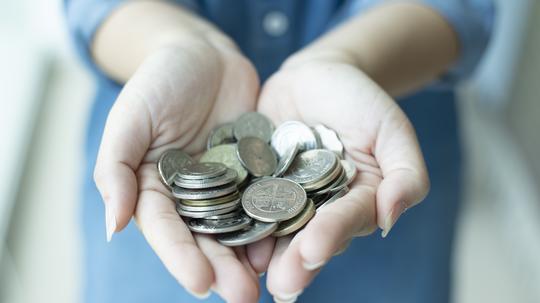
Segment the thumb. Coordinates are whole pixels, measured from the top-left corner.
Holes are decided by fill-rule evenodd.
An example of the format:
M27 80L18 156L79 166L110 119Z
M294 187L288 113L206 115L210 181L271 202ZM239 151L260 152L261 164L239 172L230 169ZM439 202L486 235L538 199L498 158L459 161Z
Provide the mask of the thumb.
M383 174L383 179L377 190L377 224L383 231L381 236L385 238L401 214L407 209L417 204L424 199L429 190L429 178L420 147L413 127L403 112L398 109L394 112L394 117L382 123L377 136L377 142L374 153Z
M107 241L110 241L114 232L122 230L129 222L134 212L138 191L136 172L150 144L151 138L151 125L149 115L141 100L133 94L128 82L117 99L108 116L102 139L94 172L94 180L104 202L106 211L106 223Z

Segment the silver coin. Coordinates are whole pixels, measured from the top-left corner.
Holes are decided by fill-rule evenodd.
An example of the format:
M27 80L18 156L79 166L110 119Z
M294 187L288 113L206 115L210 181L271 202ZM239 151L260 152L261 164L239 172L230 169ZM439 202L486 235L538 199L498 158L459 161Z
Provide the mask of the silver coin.
M239 216L245 213L240 209L235 209L237 210L227 213L213 216L205 217L206 220L222 220L231 218Z
M298 121L287 121L280 125L273 134L271 140L271 145L280 157L283 157L289 147L295 144L299 145L300 150L308 150L320 148L315 135L311 128L304 124Z
M298 184L292 181L286 179L270 178L265 178L249 186L244 192L242 199L242 205L246 213L250 216L260 221L267 222L278 222L287 220L292 218L299 214L305 206L307 197L305 190Z
M256 137L244 137L237 143L237 154L240 161L251 174L256 177L267 176L272 175L276 168L277 164L276 156L268 144L262 140Z
M175 185L183 188L192 189L202 189L216 187L224 185L235 181L237 177L237 174L235 170L228 168L227 167L227 171L224 175L212 178L202 179L186 179L178 177L174 180Z
M335 186L329 191L334 192L336 192L349 185L350 185L355 178L357 173L357 169L354 163L351 162L347 160L340 160L342 167L344 168L345 176L341 182Z
M187 189L176 186L173 186L172 194L175 198L191 200L197 200L210 199L219 197L224 196L233 192L237 190L236 183L232 183L222 186L213 188L205 189Z
M183 167L178 171L178 177L185 179L200 179L213 178L225 174L227 170L227 168L224 164L220 163L210 162L206 162L204 163L195 163L191 165Z
M200 162L216 162L221 163L232 169L233 169L237 172L237 176L236 180L237 184L241 184L247 179L248 173L238 158L237 153L237 144L225 144L213 147L206 151L200 159Z
M328 200L327 200L324 202L317 205L316 204L317 210L318 212L319 210L319 209L328 205L332 203L346 195L349 191L349 187L345 187L343 188L337 192L328 196Z
M239 216L227 219L221 220L192 219L188 220L187 225L190 230L195 232L209 234L216 234L227 233L236 231L241 230L249 226L252 220L250 217L244 214L240 214Z
M233 206L233 207L215 210L209 211L196 211L198 212L190 211L186 211L180 208L178 204L180 203L177 203L176 208L177 213L181 216L185 217L196 218L204 218L214 216L231 212L236 210L238 206Z
M300 153L295 159L283 177L300 184L303 186L315 183L327 177L336 168L337 162L336 155L331 151L320 149L311 150Z
M320 124L313 127L313 128L320 138L322 146L322 148L329 150L333 152L341 159L343 158L343 154L344 148L342 143L337 134L334 130L330 129L323 125Z
M327 178L319 183L314 184L313 186L306 189L310 195L321 195L327 193L331 191L337 191L336 188L346 181L346 174L344 170L341 165L337 165L336 170Z
M295 143L287 149L283 156L280 158L276 169L273 175L275 177L281 177L287 170L290 166L294 160L299 151L299 144Z
M194 163L193 159L188 155L184 152L179 149L171 149L164 152L161 156L157 163L158 171L160 175L162 182L167 185L172 185L176 175L183 167L188 166Z
M263 239L271 235L278 227L278 223L267 223L253 220L249 227L247 227L244 229L233 233L221 234L216 237L217 241L226 246L237 246L246 245Z
M180 208L183 210L188 211L208 211L217 210L225 208L229 208L233 206L239 206L240 202L240 199L236 200L235 200L228 202L219 204L203 206L193 206L184 204L180 202L178 206Z
M244 114L238 118L234 125L234 134L235 138L239 141L243 138L250 137L257 137L264 141L268 143L271 139L274 128L273 123L265 116L259 113L255 112L251 112Z
M219 145L233 143L236 141L234 135L234 123L226 123L213 129L210 134L207 143L207 149L210 149L214 147Z

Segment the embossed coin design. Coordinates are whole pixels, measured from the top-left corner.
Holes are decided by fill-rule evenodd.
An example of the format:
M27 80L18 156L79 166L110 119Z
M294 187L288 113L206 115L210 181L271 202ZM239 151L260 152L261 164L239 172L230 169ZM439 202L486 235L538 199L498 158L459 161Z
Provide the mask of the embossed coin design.
M249 172L255 177L270 176L275 171L277 164L276 156L268 144L256 137L245 137L238 142L237 151L239 160Z
M246 213L250 216L258 220L265 222L275 222L284 221L292 218L299 214L305 206L307 197L305 190L298 184L292 181L286 179L270 178L264 178L248 187L245 191L242 197L242 205Z
M244 114L238 118L234 125L234 134L235 138L239 141L243 138L248 137L257 137L264 141L268 143L272 136L274 129L272 122L265 116L256 112L252 112Z
M332 152L327 150L317 149L300 153L296 158L288 170L284 175L284 178L288 179L303 185L316 183L330 174L337 164L337 156Z
M232 169L234 169L237 173L236 183L241 184L247 179L248 173L238 158L237 151L237 144L225 144L223 145L215 146L204 153L202 157L200 158L200 162L216 162L221 163Z
M278 227L278 223L267 223L253 220L251 225L240 231L226 234L221 234L216 237L217 241L224 245L229 246L237 246L246 245L258 241L267 237L271 235Z
M280 158L288 151L286 150L295 144L299 145L300 150L304 151L307 150L316 149L320 147L318 144L317 139L311 128L304 124L298 121L289 121L283 123L276 129L271 138L271 145L278 154Z
M160 175L162 182L167 185L172 185L176 175L183 167L191 165L194 163L193 159L188 155L184 152L178 149L170 149L163 153L158 161L158 171Z
M212 130L209 136L207 143L207 150L217 146L224 144L234 143L236 140L234 136L234 123L226 123L219 126Z
M208 163L197 163L184 167L180 169L177 175L181 178L188 179L200 179L211 178L216 177L222 175L227 172L227 167L221 163L212 163L206 162Z

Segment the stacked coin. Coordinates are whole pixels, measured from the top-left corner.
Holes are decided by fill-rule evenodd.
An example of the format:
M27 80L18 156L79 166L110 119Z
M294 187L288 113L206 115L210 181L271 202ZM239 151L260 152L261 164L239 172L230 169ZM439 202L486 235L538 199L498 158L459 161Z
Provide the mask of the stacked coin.
M194 232L214 234L220 243L230 246L245 245L259 240L271 235L281 237L298 231L315 215L316 209L333 202L347 193L350 182L355 178L356 168L351 162L342 159L344 148L336 133L322 124L311 127L297 121L287 121L276 129L268 118L258 113L246 113L235 122L222 125L211 132L207 144L207 150L202 156L199 163L195 163L189 156L179 150L170 150L164 153L157 164L163 183L169 185L177 202L177 212L184 217L189 228Z

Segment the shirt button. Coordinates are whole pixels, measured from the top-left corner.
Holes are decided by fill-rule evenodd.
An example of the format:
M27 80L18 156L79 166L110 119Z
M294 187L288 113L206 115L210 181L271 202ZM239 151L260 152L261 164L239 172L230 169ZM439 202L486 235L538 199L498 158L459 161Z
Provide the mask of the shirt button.
M283 13L279 11L271 11L266 14L263 19L262 23L264 31L269 35L274 37L278 37L283 35L288 29L289 25L289 21L287 16Z

